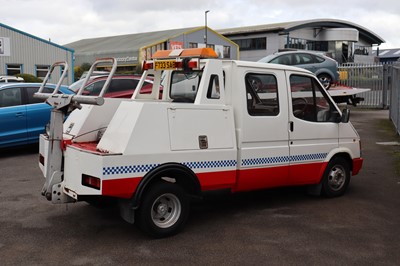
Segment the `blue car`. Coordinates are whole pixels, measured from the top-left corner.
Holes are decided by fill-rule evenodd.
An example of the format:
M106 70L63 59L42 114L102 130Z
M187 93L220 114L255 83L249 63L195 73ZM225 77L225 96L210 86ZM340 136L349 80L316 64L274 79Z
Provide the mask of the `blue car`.
M41 83L8 83L0 85L0 148L10 147L35 143L39 142L39 135L44 132L46 124L49 122L50 118L51 106L40 100L33 97L33 95L40 87ZM51 84L46 84L43 92L51 93L54 91L55 85ZM73 94L73 91L69 90L67 86L61 86L59 92L66 94Z

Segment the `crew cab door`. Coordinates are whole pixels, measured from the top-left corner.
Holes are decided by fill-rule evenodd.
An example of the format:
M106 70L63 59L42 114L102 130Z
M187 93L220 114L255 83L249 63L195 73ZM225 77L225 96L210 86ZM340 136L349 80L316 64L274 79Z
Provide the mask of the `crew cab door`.
M242 108L243 113L237 115L244 117L237 120L239 131L238 133L240 141L238 161L240 168L236 190L249 190L265 188L285 185L288 179L289 168L288 125L287 91L285 81L285 75L284 71L267 71L255 70L239 75L246 91L246 95L243 99Z
M336 106L317 80L314 76L305 74L299 74L287 71L286 73L289 86L289 142L290 160L289 185L318 183L322 175L325 165L324 161L330 151L338 146L339 126L338 120L339 114Z

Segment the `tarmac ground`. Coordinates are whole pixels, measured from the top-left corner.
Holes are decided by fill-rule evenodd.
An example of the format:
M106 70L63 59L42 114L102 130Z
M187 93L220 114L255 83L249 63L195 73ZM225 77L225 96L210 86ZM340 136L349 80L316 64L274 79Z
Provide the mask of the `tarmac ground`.
M148 237L135 227L123 221L115 209L97 209L83 202L65 205L53 205L40 195L44 180L37 164L37 146L0 151L0 265L185 265L400 265L400 149L398 143L399 138L390 124L388 110L365 110L353 109L350 119L362 138L364 164L360 173L353 177L347 193L342 197L330 199L306 195L303 188L284 188L234 194L211 194L203 201L192 206L190 218L184 231L173 237L155 240Z

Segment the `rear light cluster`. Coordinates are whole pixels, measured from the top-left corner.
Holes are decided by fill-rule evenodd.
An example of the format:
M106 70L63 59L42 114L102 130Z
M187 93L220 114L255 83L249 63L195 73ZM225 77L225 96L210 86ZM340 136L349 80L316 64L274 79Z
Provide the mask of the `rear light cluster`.
M83 174L82 177L82 185L85 186L99 190L100 190L101 185L101 181L100 178L95 177Z

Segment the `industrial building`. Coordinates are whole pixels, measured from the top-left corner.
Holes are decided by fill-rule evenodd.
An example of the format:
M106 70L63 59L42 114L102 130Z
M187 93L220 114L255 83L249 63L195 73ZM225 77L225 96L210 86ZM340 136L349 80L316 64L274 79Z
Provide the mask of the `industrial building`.
M0 75L30 74L43 79L47 73L50 67L54 62L63 61L67 62L69 68L73 70L73 64L74 50L70 48L64 47L46 40L37 37L4 24L0 23ZM53 72L49 81L54 83L58 81L61 75L62 69ZM64 84L71 84L74 79L74 71L69 71Z
M150 59L153 53L159 50L188 48L207 47L213 48L221 58L238 59L239 53L239 49L238 45L210 28L202 26L203 27L197 27L168 30L124 35L85 39L64 45L75 50L75 65L79 66L85 63L91 64L98 58L115 57L118 63L118 72L129 71L141 72L141 64L143 60ZM104 65L99 68L109 68L110 66Z
M154 52L158 50L203 47L212 47L222 59L237 59L249 61L257 61L267 55L284 50L310 50L322 52L342 63L355 62L360 63L376 61L376 56L373 52L373 48L378 48L381 43L385 42L380 36L361 26L351 22L333 19L308 20L215 30L205 26L114 36L86 39L76 41L62 46L34 36L0 23L0 74L13 75L20 73L26 73L43 78L47 72L51 64L57 61L67 61L71 71L76 66L80 66L85 63L92 64L97 58L110 57L116 58L119 72L140 72L143 60L149 59ZM65 84L71 84L74 80L74 72L70 71ZM51 83L58 80L61 70L52 75ZM99 68L108 69L109 65L103 65Z
M219 33L230 39L238 44L240 48L240 59L248 61L257 61L261 58L279 51L288 50L310 50L322 52L331 57L340 63L358 62L356 63L374 62L373 47L377 47L381 44L385 42L380 36L361 26L348 21L333 19L316 19L312 20L308 20L271 24L242 27L218 30Z

